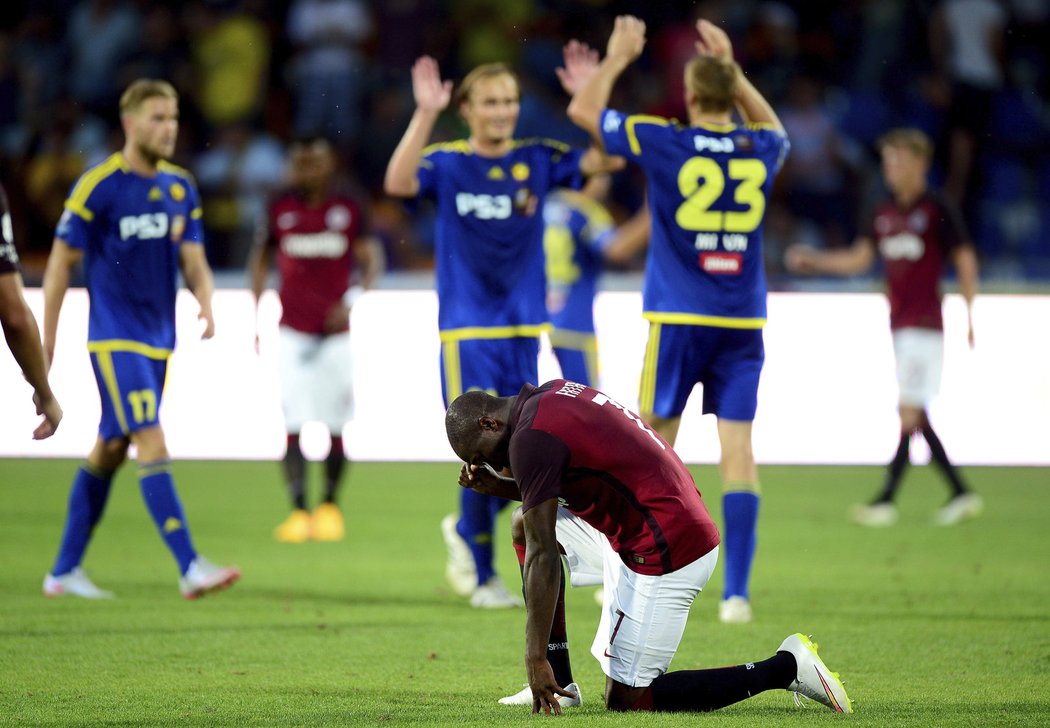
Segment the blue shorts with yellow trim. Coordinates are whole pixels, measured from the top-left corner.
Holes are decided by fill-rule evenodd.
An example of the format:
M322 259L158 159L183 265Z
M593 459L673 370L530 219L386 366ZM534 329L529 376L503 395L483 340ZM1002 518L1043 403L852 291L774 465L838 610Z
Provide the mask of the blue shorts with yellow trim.
M517 395L524 383L538 384L539 337L524 336L507 338L457 339L442 341L441 357L442 391L446 406L463 393L475 389L486 391L495 396L510 396Z
M597 341L594 332L584 332L555 328L550 333L550 340L563 378L588 386L598 387L598 362Z
M94 347L93 342L89 344L92 364L100 394L102 413L98 432L104 441L126 437L132 432L159 424L159 412L168 363L168 352L159 349L148 354L127 350Z
M662 418L680 417L693 388L698 383L703 385L703 414L712 413L724 420L753 421L757 407L757 394L764 357L764 343L761 329L744 329L651 322L640 388L640 409L643 414L651 413Z

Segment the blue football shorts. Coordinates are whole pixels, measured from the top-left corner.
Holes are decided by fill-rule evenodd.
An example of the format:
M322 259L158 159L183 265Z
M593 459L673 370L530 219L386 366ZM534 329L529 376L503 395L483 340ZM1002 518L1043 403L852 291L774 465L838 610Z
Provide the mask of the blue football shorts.
M99 428L100 436L106 441L127 436L132 432L159 424L159 412L169 357L156 358L132 351L95 350L91 352L91 360L100 395L102 412Z
M497 339L462 339L442 342L440 359L443 396L446 406L463 393L470 390L479 389L496 396L510 396L517 395L525 383L538 384L539 337L512 337Z
M651 322L640 387L640 412L644 415L650 413L662 418L675 418L681 416L695 384L703 384L703 414L713 413L722 420L753 421L757 407L757 394L764 357L764 345L761 329L739 329Z

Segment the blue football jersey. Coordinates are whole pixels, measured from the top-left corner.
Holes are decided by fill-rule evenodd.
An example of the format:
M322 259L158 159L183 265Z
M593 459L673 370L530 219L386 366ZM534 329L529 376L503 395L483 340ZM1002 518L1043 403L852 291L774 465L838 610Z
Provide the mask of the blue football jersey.
M629 115L607 108L601 115L601 133L607 152L632 159L644 168L648 184L649 203L653 220L643 295L644 316L651 321L742 328L761 328L765 323L767 287L762 255L762 227L768 196L788 150L788 138L768 125L703 124L692 128L657 116Z
M579 168L582 150L574 150L558 142L543 140L519 140L507 155L496 158L478 156L466 140L430 146L426 148L418 174L421 195L433 199L437 207L435 239L435 260L439 306L439 327L445 340L464 338L497 338L538 335L546 322L542 203L549 191L558 186L578 187L582 181Z
M611 239L614 229L612 217L601 204L578 192L561 189L550 194L544 205L546 266L547 276L547 309L553 328L581 332L594 333L593 305L598 279L603 268L603 251Z
M186 243L203 244L202 212L196 187L188 171L162 161L155 177L144 177L132 171L120 152L85 172L73 186L55 236L84 252L84 271L90 298L88 342L133 342L169 352L175 344L175 306L179 269L179 246Z

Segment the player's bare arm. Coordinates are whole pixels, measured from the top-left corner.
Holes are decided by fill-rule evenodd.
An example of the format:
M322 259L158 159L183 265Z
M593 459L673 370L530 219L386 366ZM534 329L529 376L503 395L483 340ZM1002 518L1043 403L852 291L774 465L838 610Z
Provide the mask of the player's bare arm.
M533 693L533 713L561 714L561 707L557 700L558 695L573 695L557 684L547 658L547 646L559 591L558 586L562 567L556 532L557 498L551 498L522 513L526 540L526 555L523 574L527 609L525 659L529 684Z
M212 300L214 289L214 279L206 258L203 245L189 243L185 243L180 246L179 256L181 268L188 287L197 300L200 308L198 319L206 322L201 338L208 339L213 338L215 326L212 305Z
M410 198L417 195L419 188L417 173L422 157L422 151L428 143L434 126L441 112L447 108L451 100L452 80L441 80L437 61L428 56L418 58L411 71L413 90L416 107L407 129L388 164L384 180L384 190L389 195Z
M258 353L260 344L259 335L259 329L258 308L261 297L264 290L269 272L271 260L271 253L265 242L257 242L253 247L248 261L249 283L255 305L255 348Z
M615 265L625 265L645 250L648 245L651 227L651 216L647 202L636 213L617 228L610 243L603 251L603 256L606 262Z
M840 250L818 250L807 245L797 244L789 246L785 252L785 265L790 272L802 274L824 274L840 276L856 275L870 270L875 261L876 253L874 242L870 238L860 237L848 248Z
M72 269L83 257L83 251L70 247L63 239L55 238L49 256L43 281L44 303L43 341L44 345L45 364L49 369L54 356L58 322L65 294L68 288Z
M47 376L47 365L40 341L40 334L35 317L25 301L21 276L17 271L0 275L0 318L8 346L27 380L34 390L33 398L37 414L44 418L33 431L33 439L44 439L53 435L62 418L62 410L50 387Z
M737 81L736 102L737 109L745 122L769 124L781 133L785 132L782 123L770 104L746 77L742 71L738 71ZM729 60L734 59L731 41L724 30L707 20L701 18L696 25L699 38L696 44L696 50L700 55L717 57Z
M354 245L354 254L361 273L360 285L366 290L373 288L386 269L386 255L382 244L378 238L370 235L359 238Z
M967 311L968 331L967 337L969 346L973 348L975 344L975 339L972 312L973 302L978 290L979 271L977 255L973 246L968 244L957 247L953 254L953 263L955 267L959 284L960 292L966 302Z
M593 74L574 95L567 110L571 120L586 131L600 144L599 122L601 113L607 106L614 83L628 66L641 54L645 44L645 23L634 16L617 16L608 44L606 56Z
M489 464L484 463L480 465L464 464L461 469L458 482L460 486L474 490L485 495L494 496L521 502L520 491L515 479L499 474Z

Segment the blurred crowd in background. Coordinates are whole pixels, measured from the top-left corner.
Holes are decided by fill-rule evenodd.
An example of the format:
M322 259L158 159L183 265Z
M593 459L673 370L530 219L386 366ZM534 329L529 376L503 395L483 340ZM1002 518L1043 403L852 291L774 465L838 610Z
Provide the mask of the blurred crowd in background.
M523 97L518 137L544 136L579 145L588 141L564 116L568 100L554 76L565 41L576 37L602 50L616 14L627 12L647 20L649 40L645 54L616 87L615 108L683 118L681 67L694 54L695 20L704 16L728 29L745 72L777 108L793 145L768 212L766 258L773 284L791 285L781 259L786 244L803 241L822 248L849 245L864 212L881 190L875 143L892 126L919 126L938 142L934 181L960 203L981 256L983 278L1011 282L1050 282L1050 4L1044 0L706 0L694 3L635 0L189 0L5 0L0 5L0 175L10 197L27 282L38 284L64 200L79 173L123 144L116 104L124 87L139 76L170 79L182 94L178 163L195 173L203 195L210 261L218 269L243 269L265 201L283 182L285 144L296 135L322 133L333 140L341 153L346 180L369 205L371 229L384 241L392 270L428 268L432 263L431 219L425 207L410 211L382 194L383 172L414 108L408 69L419 54L437 57L444 77L457 80L478 63L505 60L521 74ZM626 219L643 203L644 185L639 173L618 174L608 204L616 219ZM465 136L461 120L450 110L438 126L436 141Z

